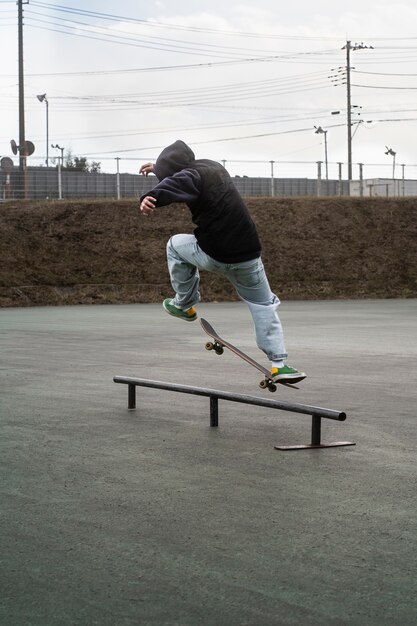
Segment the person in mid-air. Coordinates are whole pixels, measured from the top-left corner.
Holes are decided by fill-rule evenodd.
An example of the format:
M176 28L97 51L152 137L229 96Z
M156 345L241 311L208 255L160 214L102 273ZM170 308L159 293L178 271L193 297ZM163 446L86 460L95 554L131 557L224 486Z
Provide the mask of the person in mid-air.
M155 163L144 163L139 170L142 175L155 174L160 183L140 198L140 212L144 215L150 215L157 208L177 202L187 203L192 215L192 220L197 227L192 234L177 234L168 241L167 248L168 267L175 297L165 299L162 304L166 312L173 316L186 321L194 321L197 317L195 306L200 301L199 284L199 270L205 270L225 276L235 288L238 295L248 306L253 318L257 345L267 356L271 363L271 378L276 382L296 383L304 379L307 375L284 363L287 357L282 326L277 313L280 302L277 296L271 291L261 258L261 246L255 225L244 202L225 168L217 162L206 159L197 159L189 146L181 140L177 140L162 151Z

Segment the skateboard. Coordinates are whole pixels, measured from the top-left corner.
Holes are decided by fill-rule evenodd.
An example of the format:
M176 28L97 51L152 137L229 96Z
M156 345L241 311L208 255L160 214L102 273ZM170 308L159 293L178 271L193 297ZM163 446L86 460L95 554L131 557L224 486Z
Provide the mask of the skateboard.
M272 380L270 371L239 349L219 336L209 322L203 318L200 318L200 323L203 329L213 340L205 344L206 350L210 351L214 350L219 355L223 354L225 348L226 348L251 365L263 374L265 378L260 381L259 386L263 389L267 388L271 392L275 392L277 388L277 383L293 389L300 389L293 384L285 381L281 382L275 382Z

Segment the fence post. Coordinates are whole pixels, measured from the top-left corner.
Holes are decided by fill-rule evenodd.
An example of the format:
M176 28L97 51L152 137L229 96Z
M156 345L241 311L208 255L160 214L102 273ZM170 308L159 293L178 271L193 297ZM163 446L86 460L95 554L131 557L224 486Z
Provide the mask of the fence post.
M342 163L340 162L338 162L338 195L341 196L343 195L342 180Z
M117 200L120 200L120 176L119 165L120 157L116 157L117 166L116 181Z
M321 171L322 161L317 161L317 196L320 197L321 195L321 185L322 175Z
M270 161L271 167L271 195L273 198L275 194L274 181L274 161L272 160Z
M58 198L61 199L62 199L62 170L61 157L58 157Z
M360 197L363 197L363 164L361 163L359 163L359 170L360 188Z

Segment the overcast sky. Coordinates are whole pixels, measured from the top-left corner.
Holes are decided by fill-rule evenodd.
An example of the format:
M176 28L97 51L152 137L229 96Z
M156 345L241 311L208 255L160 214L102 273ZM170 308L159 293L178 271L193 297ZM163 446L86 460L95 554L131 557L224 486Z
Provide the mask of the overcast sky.
M35 97L45 93L49 104L49 144L57 144L76 155L101 162L103 171L115 171L116 157L120 157L120 171L136 172L141 162L155 158L163 147L179 137L189 143L198 157L224 160L231 174L268 175L273 161L275 176L315 176L316 161L325 159L325 136L328 149L329 177L336 178L340 161L347 176L347 127L346 40L362 47L351 51L352 119L354 177L358 176L357 162L365 163L364 176L392 176L393 156L385 154L388 147L396 153L397 177L404 162L406 178L417 178L416 132L417 128L417 4L410 0L396 4L386 0L353 0L344 4L328 0L281 2L265 0L236 2L187 0L138 2L132 0L32 1L24 6L24 43L26 138L37 146L29 164L45 164L46 152L46 105ZM0 156L11 156L10 139L19 139L17 61L17 2L0 0L0 48L2 63L0 78ZM59 151L49 148L50 160ZM315 133L315 127L321 127L326 133Z

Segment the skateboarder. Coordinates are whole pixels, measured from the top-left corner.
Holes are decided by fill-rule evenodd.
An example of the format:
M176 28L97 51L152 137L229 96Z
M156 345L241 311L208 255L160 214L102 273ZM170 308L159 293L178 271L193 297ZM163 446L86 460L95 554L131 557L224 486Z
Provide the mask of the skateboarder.
M215 161L196 158L190 147L181 140L177 140L162 151L155 163L144 163L138 171L146 176L151 173L155 174L159 182L155 187L140 198L140 210L143 215L150 215L155 209L176 202L186 203L191 212L193 221L197 227L192 234L176 234L167 243L167 257L171 283L176 295L163 301L164 310L173 316L186 321L194 321L197 317L195 306L200 300L199 285L199 270L206 270L225 276L235 288L239 296L248 306L253 318L257 345L267 356L271 362L271 378L275 381L299 382L307 375L285 364L286 353L282 326L276 310L280 303L278 297L271 291L261 258L261 246L255 225L242 199L225 168Z

